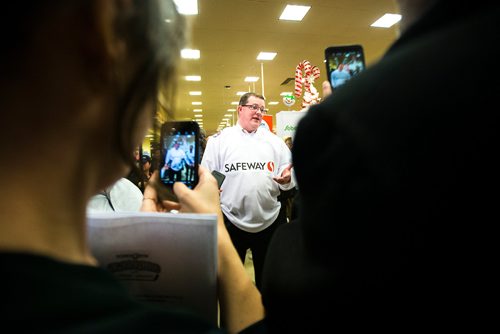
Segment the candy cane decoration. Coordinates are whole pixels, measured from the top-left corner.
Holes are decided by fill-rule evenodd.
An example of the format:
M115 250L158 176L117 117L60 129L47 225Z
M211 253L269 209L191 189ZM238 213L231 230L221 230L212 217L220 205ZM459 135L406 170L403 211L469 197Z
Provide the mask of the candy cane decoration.
M302 94L303 84L304 84L306 92L310 88L310 84L308 80L304 80L302 79L307 78L311 75L312 71L312 68L310 62L306 60L304 60L297 65L295 73L295 96L299 98ZM304 74L303 76L303 72L304 70Z
M304 96L302 106L305 107L309 105L317 103L319 94L318 94L316 89L312 90L311 87L314 88L313 84L320 76L320 69L316 66L312 66L309 61L305 60L297 65L295 73L295 91L294 95L297 97L301 97L303 89L304 91Z

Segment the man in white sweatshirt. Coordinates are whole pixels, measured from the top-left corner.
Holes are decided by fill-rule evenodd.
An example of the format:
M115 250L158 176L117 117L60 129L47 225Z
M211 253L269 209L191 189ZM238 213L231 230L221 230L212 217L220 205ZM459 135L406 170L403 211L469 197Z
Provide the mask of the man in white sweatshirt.
M227 228L242 261L244 261L247 249L251 250L255 273L256 286L260 288L262 269L269 242L276 228L280 225L286 223L286 214L277 198L281 190L289 190L295 186L291 171L291 153L283 140L268 130L260 126L263 116L266 112L264 96L253 93L246 93L241 97L238 107L238 121L236 125L225 129L209 138L201 163L211 171L216 170L226 175L221 194L221 206Z

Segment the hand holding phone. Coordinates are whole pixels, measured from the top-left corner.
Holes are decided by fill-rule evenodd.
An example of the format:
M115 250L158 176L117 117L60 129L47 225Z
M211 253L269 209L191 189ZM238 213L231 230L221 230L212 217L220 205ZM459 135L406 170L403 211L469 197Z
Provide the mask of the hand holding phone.
M161 153L161 158L157 167L160 172L160 182L168 191L171 194L170 199L175 199L172 189L174 182L183 182L188 188L192 189L197 185L198 181L199 149L199 141L200 131L198 123L194 121L170 121L162 124L160 137Z
M365 62L363 49L361 45L345 45L343 46L333 46L325 49L325 60L328 79L333 91L358 74L365 69Z

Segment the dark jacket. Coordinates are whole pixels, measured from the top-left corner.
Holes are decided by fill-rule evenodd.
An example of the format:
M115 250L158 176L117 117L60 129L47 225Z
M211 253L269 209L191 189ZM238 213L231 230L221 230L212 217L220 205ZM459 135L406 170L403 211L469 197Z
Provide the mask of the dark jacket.
M300 214L297 220L278 229L270 245L263 278L263 298L270 329L282 331L333 332L337 328L397 330L478 328L493 320L487 300L494 288L492 271L496 260L493 256L493 221L497 220L497 196L491 193L499 188L497 155L499 82L498 47L500 12L498 2L478 1L465 7L462 1L439 1L424 17L406 31L381 60L337 90L319 105L313 106L299 123L293 147L293 160L300 193ZM318 169L325 175L320 188L316 182Z

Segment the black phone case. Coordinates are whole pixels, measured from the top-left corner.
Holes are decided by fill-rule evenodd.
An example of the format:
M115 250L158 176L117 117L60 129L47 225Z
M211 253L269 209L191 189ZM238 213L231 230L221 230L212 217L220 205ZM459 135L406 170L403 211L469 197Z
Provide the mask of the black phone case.
M212 174L215 178L216 179L218 184L218 188L220 189L222 184L224 181L226 176L224 176L226 175L215 170L214 171L213 169Z
M362 46L358 44L352 45L331 46L325 49L325 61L328 81L329 81L333 91L345 82L349 80L360 72L364 70L366 66L365 61L364 52ZM339 80L339 85L332 81L332 72L341 69L346 65L354 61L356 61L359 65L349 71L349 76L345 75L345 77Z
M160 184L168 191L160 190L164 198L175 199L172 189L173 183L179 179L190 188L194 188L198 182L198 172L200 148L200 131L198 123L194 121L169 121L162 124L160 137L161 153L161 157L158 168L160 172ZM167 169L164 168L168 151L171 149L175 142L189 145L194 145L194 169L192 169L186 165L186 161L184 161L183 168L178 176L171 177ZM188 178L188 172L190 177Z

